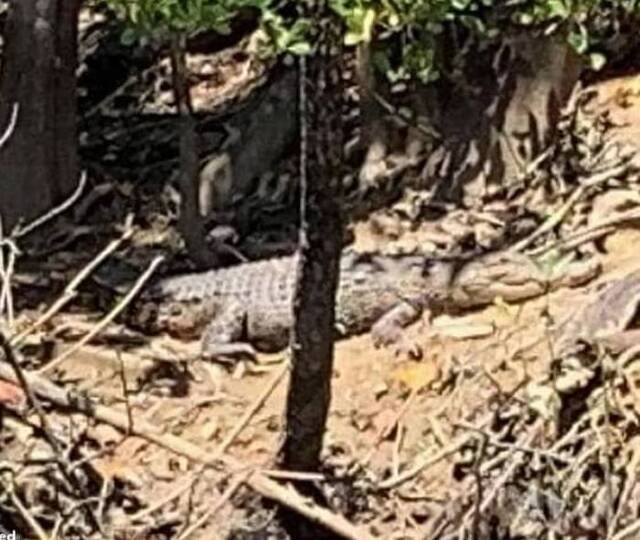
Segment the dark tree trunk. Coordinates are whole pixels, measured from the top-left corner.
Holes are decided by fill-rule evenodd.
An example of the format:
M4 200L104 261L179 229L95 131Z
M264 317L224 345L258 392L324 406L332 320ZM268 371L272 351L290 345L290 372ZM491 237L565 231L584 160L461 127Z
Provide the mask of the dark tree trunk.
M300 71L307 98L304 102L302 138L308 142L308 152L303 151L301 159L308 176L308 183L302 178L302 209L298 277L294 308L295 323L292 340L292 371L286 409L286 435L281 456L281 466L286 469L307 471L317 469L331 396L331 382L334 350L335 302L338 281L342 233L340 190L343 143L342 139L341 112L343 95L341 84L341 47L342 37L340 25L323 0L318 0L310 14L310 20L317 21L317 51L308 61L307 70Z
M199 179L199 166L198 139L192 105L188 77L188 72L185 59L186 49L186 38L182 35L177 35L172 38L171 53L172 81L176 105L180 119L179 135L180 139L179 150L180 157L179 184L181 195L181 206L178 227L185 241L190 256L198 266L205 268L216 266L217 261L213 252L209 250L205 238L204 222L200 215L198 203Z
M77 23L80 0L12 0L5 30L6 40L0 85L0 126L7 126L14 103L19 105L17 124L12 136L0 153L0 210L6 227L10 227L20 218L32 218L58 202L76 186L78 174L76 112Z

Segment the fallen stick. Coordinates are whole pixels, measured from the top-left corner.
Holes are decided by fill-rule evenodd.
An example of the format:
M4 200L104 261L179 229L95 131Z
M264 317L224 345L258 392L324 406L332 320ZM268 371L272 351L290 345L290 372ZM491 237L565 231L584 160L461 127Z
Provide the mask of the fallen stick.
M414 388L408 397L389 423L381 427L376 434L374 441L369 451L361 462L354 465L352 471L368 466L368 465L378 449L380 445L385 439L389 437L393 430L396 428L415 400L418 390Z
M28 509L22 502L15 490L15 486L11 485L8 489L5 485L5 489L8 494L12 504L18 511L22 517L27 523L38 540L48 540L49 537Z
M17 124L18 115L19 111L19 103L13 103L10 117L9 122L0 138L0 149L4 146L12 135L14 131Z
M71 195L57 206L25 225L23 225L19 222L14 228L11 234L10 238L16 240L29 234L49 221L61 214L73 205L80 197L87 183L87 176L86 171L82 171L78 184Z
M153 259L145 271L123 298L108 314L104 317L81 339L72 346L39 370L42 373L46 372L51 370L80 349L90 341L115 319L131 302L151 276L155 270L163 260L163 256L159 256Z
M637 209L618 215L577 231L550 244L531 250L528 254L535 256L544 253L553 249L561 249L564 251L569 251L579 245L612 233L616 231L616 226L629 224L640 220L640 211Z
M242 484L246 482L251 473L248 471L237 476L230 485L209 510L208 510L181 534L180 535L177 540L185 540L206 523L217 513L239 488Z
M114 252L118 249L123 242L130 239L134 231L132 224L133 220L133 216L131 215L126 218L124 226L124 231L120 237L112 241L75 276L65 288L61 296L32 324L23 331L10 339L11 346L15 347L21 343L26 337L39 328L57 313L70 301L77 296L79 286L85 279L89 277L96 268Z
M247 410L241 419L209 457L209 461L214 461L223 456L228 448L239 434L242 431L272 393L289 370L289 366L286 362L272 379L263 392ZM134 515L134 519L139 519L151 514L178 497L192 486L198 477L200 477L206 467L206 464L202 464L194 471L175 489L165 497L146 509L142 510Z
M36 373L24 371L24 377L32 391L40 396L61 407L73 409L90 417L108 424L128 434L140 437L194 461L210 465L221 464L237 471L252 469L226 456L212 460L209 452L192 443L172 434L164 433L156 426L138 419L131 425L127 414L103 405L92 403L89 399L74 395ZM268 478L260 470L254 470L246 480L248 486L261 495L291 509L295 512L348 540L374 540L374 537L342 516L334 513L303 497L291 487L285 487ZM0 378L14 383L18 382L12 368L5 362L0 361Z
M450 445L435 452L431 451L424 452L414 463L412 467L377 484L377 487L382 490L387 490L395 488L419 475L423 470L432 466L450 456L455 454L472 440L473 435L465 434L452 442Z
M0 298L0 317L6 310L8 326L13 328L14 320L13 298L12 291L12 279L14 271L16 258L19 256L19 250L15 242L9 238L4 238L4 233L2 225L2 220L0 215L0 279L1 283ZM7 249L7 255L4 254L5 248Z
M574 205L587 193L588 189L604 183L609 180L626 173L630 167L625 163L612 169L597 173L592 176L579 185L563 205L544 222L531 234L514 245L509 250L511 253L520 252L527 248L536 240L545 234L552 231L555 227L561 223Z
M19 221L14 227L10 235L5 238L2 226L2 220L0 215L0 278L2 282L2 287L0 293L0 314L5 311L5 303L10 328L13 326L13 301L11 291L11 279L16 260L20 252L16 241L41 226L65 211L75 203L82 193L86 184L87 178L86 172L83 171L76 189L70 196L59 205L41 215L25 226ZM16 104L14 107L10 129L14 128L18 110ZM9 250L8 259L5 267L4 255L3 251L6 246ZM6 142L5 136L1 136L0 147ZM7 130L6 137L11 135Z

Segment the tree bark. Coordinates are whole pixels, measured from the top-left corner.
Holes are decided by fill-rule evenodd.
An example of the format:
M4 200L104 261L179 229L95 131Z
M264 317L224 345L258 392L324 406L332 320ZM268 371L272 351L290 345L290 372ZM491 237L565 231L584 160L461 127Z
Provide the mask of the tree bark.
M342 226L340 193L342 153L343 149L341 118L343 94L341 86L341 52L342 34L338 20L329 10L326 1L318 0L308 17L318 25L314 38L317 48L306 69L301 70L301 81L307 97L302 114L302 198L298 277L294 305L295 322L292 339L292 371L286 409L286 433L280 463L284 469L310 471L318 468L331 395L331 381L334 351L335 305L342 238ZM304 152L305 140L308 144L308 154Z
M200 215L198 202L199 182L199 168L198 139L190 92L187 67L185 58L186 50L186 39L184 35L174 35L171 42L171 60L173 92L180 120L179 129L179 159L180 163L179 178L179 187L181 194L181 206L178 227L183 237L190 256L199 267L206 268L216 266L217 260L214 253L208 248L205 238L204 222Z
M19 218L33 218L64 198L76 186L78 174L76 101L77 24L80 0L12 0L6 26L6 45L0 83L0 126L7 126L14 103L18 103L19 109L17 124L12 136L0 153L0 207L5 227L12 227Z

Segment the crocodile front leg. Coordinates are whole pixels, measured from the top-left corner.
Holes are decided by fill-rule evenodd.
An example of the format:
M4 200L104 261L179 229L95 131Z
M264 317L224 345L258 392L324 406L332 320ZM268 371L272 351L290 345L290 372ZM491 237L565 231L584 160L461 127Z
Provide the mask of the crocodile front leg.
M240 301L232 300L227 303L208 325L203 333L201 345L202 354L204 358L214 358L222 356L243 356L256 359L256 351L250 344L241 340L246 334L247 308Z
M415 357L420 357L422 353L421 348L415 343L411 343L403 334L403 329L418 320L423 312L423 308L416 303L404 300L393 308L384 315L371 327L371 333L375 347L395 345L395 352L399 355L407 355Z

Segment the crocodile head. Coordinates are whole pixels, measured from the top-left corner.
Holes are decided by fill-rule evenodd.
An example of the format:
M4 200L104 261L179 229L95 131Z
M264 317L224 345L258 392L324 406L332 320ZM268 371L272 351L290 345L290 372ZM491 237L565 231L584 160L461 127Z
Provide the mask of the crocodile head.
M176 294L176 278L167 278L154 285L134 304L129 312L127 324L132 327L151 334L166 332L172 336L182 339L193 339L198 338L213 316L211 305L203 301L203 297L195 292L191 294Z
M139 302L131 312L127 322L130 326L151 334L166 332L172 336L182 339L196 339L210 320L202 307L195 302L171 301L156 302L148 300Z

